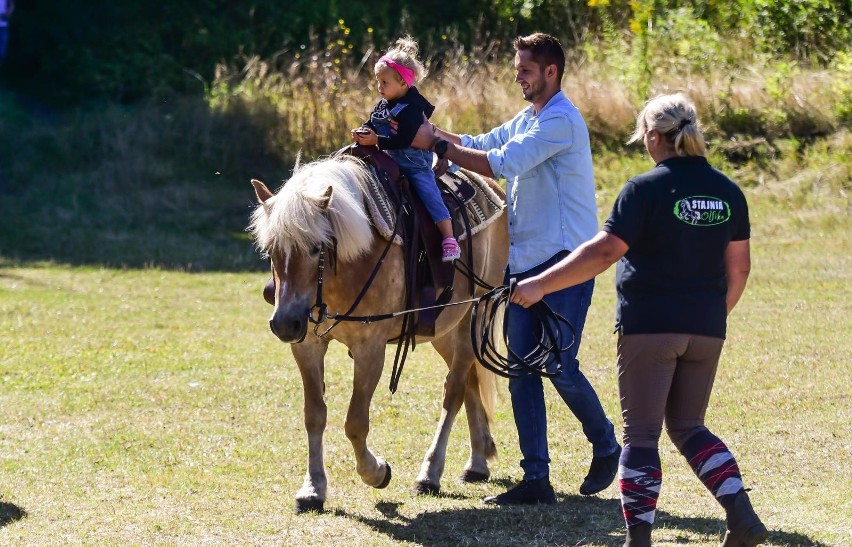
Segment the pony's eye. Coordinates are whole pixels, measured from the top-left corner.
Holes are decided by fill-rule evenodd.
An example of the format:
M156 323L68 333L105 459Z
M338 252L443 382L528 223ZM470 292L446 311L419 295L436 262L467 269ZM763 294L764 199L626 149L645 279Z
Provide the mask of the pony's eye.
M319 245L315 246L310 249L310 254L312 255L318 255L321 249Z

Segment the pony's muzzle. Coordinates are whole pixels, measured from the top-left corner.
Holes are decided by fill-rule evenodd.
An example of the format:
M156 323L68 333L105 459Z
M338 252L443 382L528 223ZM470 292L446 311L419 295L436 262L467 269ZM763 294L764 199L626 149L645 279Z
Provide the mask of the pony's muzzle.
M306 309L303 314L297 315L274 312L269 321L270 329L282 342L288 343L301 342L304 338L307 332L308 322L308 312Z

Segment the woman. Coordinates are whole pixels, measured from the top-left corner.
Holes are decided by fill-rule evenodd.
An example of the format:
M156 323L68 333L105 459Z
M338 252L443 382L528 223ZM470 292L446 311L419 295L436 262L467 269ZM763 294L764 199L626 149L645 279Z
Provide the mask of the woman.
M704 427L704 418L726 332L726 318L743 294L750 268L750 230L746 200L739 187L705 160L705 141L697 125L694 105L682 94L659 96L648 102L638 117L630 143L642 139L656 167L630 180L621 191L601 232L560 262L536 276L519 283L510 300L527 308L548 293L584 282L618 262L616 277L618 300L616 317L619 391L624 422L624 448L619 461L619 485L627 532L626 547L648 547L662 475L658 446L664 420L668 434L698 476L727 512L727 529L723 547L753 546L762 542L769 534L751 507L735 460L725 444Z

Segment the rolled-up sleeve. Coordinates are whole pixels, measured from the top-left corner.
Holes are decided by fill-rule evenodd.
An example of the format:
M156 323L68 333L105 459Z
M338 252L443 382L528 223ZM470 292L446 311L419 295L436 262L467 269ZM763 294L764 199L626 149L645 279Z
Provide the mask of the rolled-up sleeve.
M487 149L487 157L495 178L503 177L508 179L520 176L559 152L570 148L574 141L574 128L568 116L558 113L544 113L541 118L533 122L529 129L516 135L501 146Z

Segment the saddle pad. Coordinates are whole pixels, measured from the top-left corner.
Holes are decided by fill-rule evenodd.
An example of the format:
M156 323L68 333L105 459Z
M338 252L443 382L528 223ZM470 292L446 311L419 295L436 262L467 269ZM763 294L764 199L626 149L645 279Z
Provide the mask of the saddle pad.
M505 208L505 202L489 185L486 179L475 173L460 168L456 173L446 173L440 178L442 182L455 191L458 187L466 182L474 189L474 195L464 203L471 229L471 235L478 233L501 215ZM365 194L365 205L373 223L377 230L386 240L390 240L396 218L396 206L387 193L379 179L379 174L373 166L365 164L371 173L368 190ZM456 211L454 221L459 226L464 226L460 211ZM397 233L394 237L394 243L399 245L403 243L401 236ZM463 229L458 241L463 241L466 237Z

